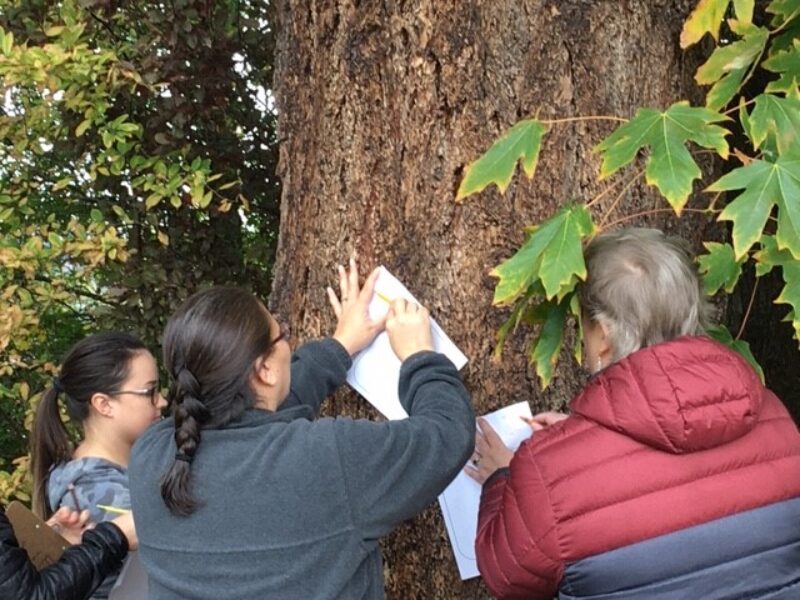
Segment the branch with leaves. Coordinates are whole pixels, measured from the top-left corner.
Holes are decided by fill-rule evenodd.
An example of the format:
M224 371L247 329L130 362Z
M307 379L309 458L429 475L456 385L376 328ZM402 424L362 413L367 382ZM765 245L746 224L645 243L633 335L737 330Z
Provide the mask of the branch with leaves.
M707 253L697 259L706 294L732 293L747 262L753 263L758 278L776 268L781 269L785 286L774 302L792 307L785 320L792 325L796 339L800 338L800 103L800 0L772 0L765 8L771 17L769 27L753 24L754 0L700 0L684 25L680 43L685 49L710 33L718 45L694 76L698 84L711 86L701 107L680 100L664 110L648 107L639 109L630 121L613 115L544 120L532 118L519 121L466 169L455 200L460 202L494 184L504 194L513 178L518 162L528 179L534 177L542 146L550 127L578 120L612 119L624 122L594 148L602 161L597 180L610 178L632 164L644 163L625 184L605 213L599 214L599 200L616 190L616 182L584 204L568 204L544 222L528 227L525 241L515 254L490 272L497 278L493 304L511 308L511 315L498 332L497 357L508 335L522 323L538 329L528 351L543 387L550 385L563 347L565 325L570 314L577 320L580 335L580 316L575 294L576 285L587 276L582 246L600 231L639 216L668 211L679 217L685 212L702 213L732 223L732 243L705 242ZM733 154L743 164L710 184L704 191L715 194L705 208L684 208L702 174L691 149L696 146L725 160ZM608 222L608 216L641 173L669 205ZM741 336L743 324L735 338L725 327L710 328L708 334L742 353L763 377L763 373ZM746 98L742 89L759 67L776 76L754 96ZM731 149L728 139L739 126L747 138L748 147ZM724 192L730 201L720 211L715 204ZM719 30L726 24L730 39L722 43ZM579 342L575 358L580 358Z

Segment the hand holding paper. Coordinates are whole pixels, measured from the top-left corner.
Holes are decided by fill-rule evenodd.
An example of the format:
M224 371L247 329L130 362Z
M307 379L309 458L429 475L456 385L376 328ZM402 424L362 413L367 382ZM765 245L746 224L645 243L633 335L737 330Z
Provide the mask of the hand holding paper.
M468 579L479 575L475 553L475 544L481 492L481 486L462 471L441 495L439 499L448 533L461 578ZM526 420L532 418L528 402L520 402L486 415L480 420L487 422L498 435L502 444L508 448L516 450L522 442L528 439L533 433Z
M387 315L386 330L392 349L401 362L413 354L425 350L433 350L430 317L428 310L412 302L408 302L401 298L393 302Z
M402 419L408 416L400 402L398 394L398 387L401 362L393 349L387 331L377 335L373 342L354 357L352 366L347 377L348 383L388 419ZM383 267L379 267L374 296L369 304L369 313L373 322L379 322L386 318L392 303L402 299L410 303L420 304L405 286ZM458 349L434 320L430 319L432 341L434 350L447 356L459 370L468 362L466 356Z
M337 296L331 287L327 288L328 297L337 319L337 325L333 338L340 342L348 352L352 356L373 342L376 336L383 331L385 324L385 315L377 318L372 315L369 309L369 304L372 299L378 275L378 270L373 271L365 282L363 288L360 288L358 268L355 256L351 256L349 263L349 271L341 265L338 266L341 299Z
M508 467L514 454L504 443L501 437L489 423L486 418L479 418L478 423L478 430L476 434L476 446L471 463L465 467L465 472L481 485L498 469Z

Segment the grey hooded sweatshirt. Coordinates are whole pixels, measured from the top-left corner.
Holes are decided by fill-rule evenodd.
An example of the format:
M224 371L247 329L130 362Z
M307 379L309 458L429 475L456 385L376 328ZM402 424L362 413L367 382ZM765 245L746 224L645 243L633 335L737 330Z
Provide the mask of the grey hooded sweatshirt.
M173 462L176 451L172 418L150 428L134 445L130 466L131 492L142 560L150 577L150 600L300 599L384 599L383 570L378 539L434 501L464 465L474 446L475 420L468 393L452 363L441 354L420 351L402 364L398 395L410 417L402 421L378 422L339 417L314 420L322 400L344 382L351 358L339 343L330 339L305 344L293 356L290 395L275 413L252 408L237 421L218 429L204 429L192 466L192 489L201 506L188 518L172 515L160 496L160 478Z

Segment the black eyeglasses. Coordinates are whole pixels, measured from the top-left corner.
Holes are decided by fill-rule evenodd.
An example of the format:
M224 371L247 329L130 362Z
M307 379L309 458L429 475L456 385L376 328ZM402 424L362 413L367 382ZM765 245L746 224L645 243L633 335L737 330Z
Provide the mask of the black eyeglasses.
M144 389L134 390L122 390L107 394L110 396L115 396L125 394L129 394L149 398L151 405L155 407L158 403L160 393L160 389L159 385L154 385L153 387Z
M270 341L270 346L273 346L279 342L283 340L288 342L291 337L291 331L287 323L280 322L279 325L279 334L275 338Z

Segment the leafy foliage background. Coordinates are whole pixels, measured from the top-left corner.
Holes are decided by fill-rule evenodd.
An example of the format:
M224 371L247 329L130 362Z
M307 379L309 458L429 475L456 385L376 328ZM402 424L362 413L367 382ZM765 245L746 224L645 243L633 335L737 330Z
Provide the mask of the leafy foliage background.
M267 293L278 224L279 184L275 177L276 141L270 95L273 49L269 2L177 0L170 2L87 0L2 0L0 4L0 367L0 499L27 498L27 435L33 406L54 372L56 362L73 342L94 329L118 329L137 333L156 352L165 319L180 302L200 286L229 283L247 286L263 296Z

